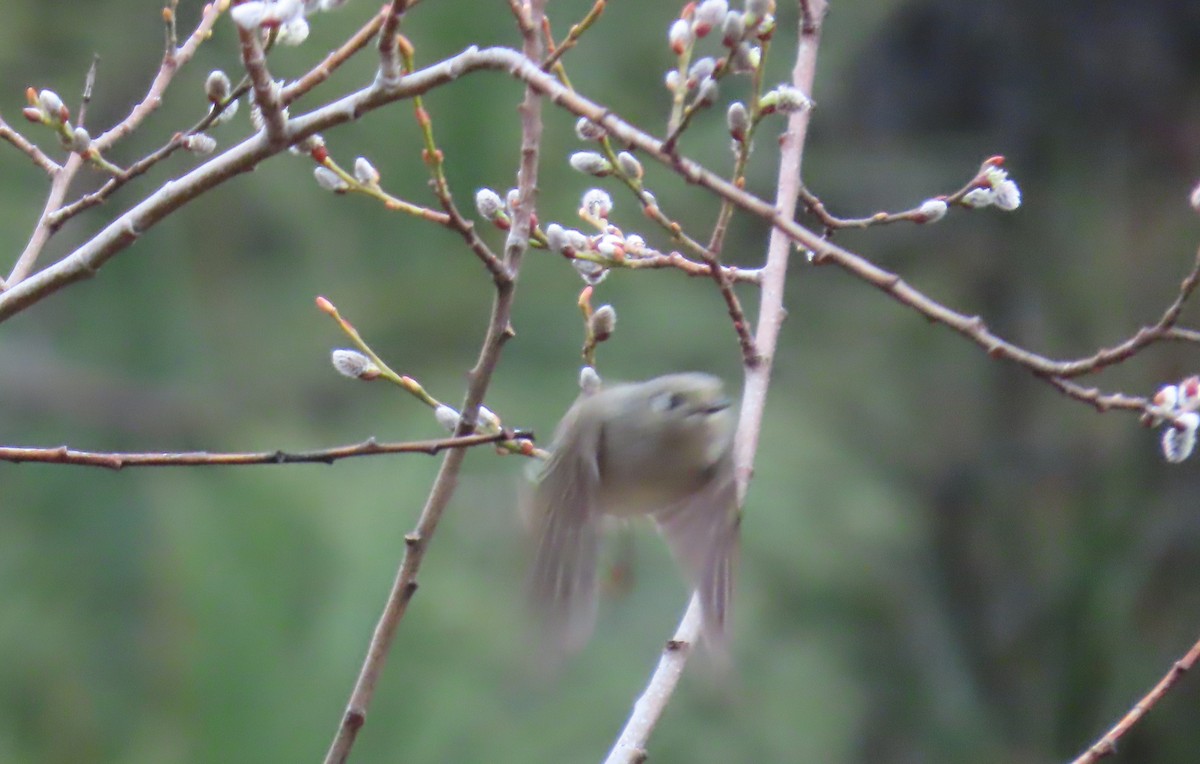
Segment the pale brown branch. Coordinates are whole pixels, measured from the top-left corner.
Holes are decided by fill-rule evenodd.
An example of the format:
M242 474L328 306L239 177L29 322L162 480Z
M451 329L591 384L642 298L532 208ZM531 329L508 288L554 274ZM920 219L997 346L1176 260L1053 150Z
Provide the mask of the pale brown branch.
M98 70L99 58L99 54L94 54L91 64L87 73L76 120L78 126L85 126L87 113L93 94Z
M203 14L197 26L182 46L176 49L166 51L159 69L146 94L123 120L98 137L93 142L98 151L105 151L116 142L133 131L148 116L161 105L164 93L178 69L190 61L200 44L209 38L213 27L220 15L217 2L210 2L204 6Z
M61 206L74 175L83 164L83 157L76 153L72 153L54 176L41 216L25 248L15 263L6 281L6 290L3 296L10 295L13 288L20 285L32 271L38 258L55 229L49 222L50 216Z
M398 55L397 34L401 17L408 7L408 0L393 0L386 11L378 43L381 76L389 80L397 79L402 75L401 60Z
M693 277L711 278L712 264L705 262L698 262L688 259L676 251L668 254L662 253L636 258L629 258L618 267L630 269L654 269L673 268ZM755 268L745 268L723 265L719 268L724 274L726 279L731 282L760 284L762 280L762 270Z
M190 59L201 42L207 38L219 14L216 3L208 3L199 24L182 47L165 53L158 72L145 95L124 120L94 139L91 143L97 152L103 152L118 140L131 132L161 104L164 93L178 68ZM10 289L22 282L30 275L45 245L64 218L54 216L61 206L68 189L83 161L81 155L73 154L54 175L54 180L40 219L25 249L18 258L6 282L6 289Z
M466 452L460 449L448 452L444 458L414 530L405 537L406 548L392 587L371 639L365 658L337 731L325 758L325 764L343 764L348 758L366 716L398 627L417 588L417 575L429 544L455 488ZM503 346L514 333L510 324L511 308L522 258L528 247L536 196L538 163L542 129L540 96L534 87L528 86L520 110L522 129L521 156L517 176L518 198L504 256L505 275L494 277L496 291L486 334L477 360L469 375L468 387L462 407L458 434L472 431L478 411L499 359ZM531 61L540 59L540 43L534 30L525 35L525 54ZM535 31L543 16L545 0L533 0L531 8Z
M280 148L288 146L287 133L287 117L280 98L280 92L268 70L263 46L257 29L245 29L238 25L237 29L241 47L242 61L251 82L254 95L253 102L261 116L262 125L269 147Z
M0 461L98 467L116 471L132 467L182 467L275 465L305 463L331 464L347 458L405 453L420 453L434 455L446 449L460 449L528 436L518 432L504 432L492 434L472 435L432 440L385 443L378 443L373 438L357 444L317 450L292 452L284 451L230 453L188 452L138 453L81 451L63 446L55 448L29 448L0 446Z
M1161 680L1122 717L1117 723L1086 751L1074 760L1071 764L1092 764L1116 752L1116 746L1120 739L1147 714L1196 663L1200 658L1200 640L1191 647L1184 657L1174 663Z
M37 166L52 177L61 169L59 165L51 159L39 148L10 126L4 119L0 116L0 138L8 142L24 154Z
M566 53L575 46L582 34L596 22L606 8L606 0L595 0L593 6L579 23L572 25L563 41L554 47L541 64L543 71L550 72Z
M738 488L738 506L742 505L753 470L778 336L784 319L783 294L791 241L778 226L771 233L763 274L762 295L755 339L762 355L759 363L745 366L745 383L734 447L734 457ZM647 741L671 698L701 627L699 599L694 595L673 637L668 642L660 661L607 758L605 764L631 764L645 760ZM811 111L803 110L789 115L788 130L782 135L775 208L779 217L790 219L796 208L803 151ZM805 24L802 18L800 41L791 82L805 93L812 93L821 24ZM823 15L825 3L821 0L813 0L810 4L814 13Z
M391 12L391 2L385 4L378 13L337 49L331 52L320 62L297 80L284 87L280 95L281 104L287 106L329 78L333 72L368 44L379 31L385 19ZM416 0L411 0L409 7L416 5Z

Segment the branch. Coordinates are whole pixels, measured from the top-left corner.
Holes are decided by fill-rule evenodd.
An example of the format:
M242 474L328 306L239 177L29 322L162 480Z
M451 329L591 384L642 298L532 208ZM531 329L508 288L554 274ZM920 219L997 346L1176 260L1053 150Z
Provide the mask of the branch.
M366 715L397 629L417 588L416 577L425 553L447 504L452 496L465 454L463 448L447 452L414 530L405 537L406 550L373 636L340 725L325 759L325 764L342 764L347 760ZM476 363L469 375L468 389L462 406L458 435L474 430L476 416L504 345L514 334L510 324L511 307L522 257L528 247L535 202L541 132L541 99L534 87L528 86L520 109L522 128L521 159L517 176L519 194L512 228L506 244L504 258L505 276L493 276L496 290L486 335ZM541 48L536 31L544 15L545 0L533 0L530 11L534 29L525 35L525 55L532 61L540 60Z
M753 469L779 330L784 320L783 293L791 243L779 226L772 229L763 274L761 304L755 338L760 354L759 363L745 366L745 383L734 447L734 458L738 489L738 507L742 505ZM607 758L606 764L624 764L644 761L646 743L671 698L701 626L700 600L694 595L672 639L668 641L662 657ZM782 135L774 217L790 219L794 215L799 191L803 151L811 110L802 110L789 115L787 131ZM824 15L825 0L811 0L808 7L814 18L802 13L800 40L791 82L805 93L811 93L820 38L820 17Z
M1116 752L1116 746L1119 740L1150 711L1200 658L1200 642L1196 642L1184 657L1177 661L1155 687L1133 706L1127 714L1084 753L1074 760L1071 764L1092 764Z
M182 48L167 50L156 76L143 99L135 106L124 120L92 141L92 145L98 153L105 151L118 140L131 132L162 103L164 93L178 68L188 61L203 40L207 39L220 13L215 2L205 6L201 20ZM52 217L62 204L68 189L83 161L79 154L72 154L56 174L40 219L25 249L18 258L7 280L9 290L28 278L49 238L64 219Z
M4 119L0 116L0 138L7 141L24 154L37 166L52 177L60 170L60 166L50 158L35 145L10 126Z
M460 449L512 439L522 435L511 431L491 434L471 435L432 440L388 443L378 443L372 438L357 444L312 451L290 452L280 450L268 452L236 453L186 452L170 453L132 453L79 451L67 447L49 448L0 447L0 460L15 463L39 463L98 467L116 471L129 467L228 466L275 465L303 463L331 464L346 458L402 453L421 453L433 455L447 449Z
M1172 329L1174 305L1157 325L1143 329L1124 342L1081 359L1056 360L1027 350L992 333L980 317L959 313L915 289L895 274L811 231L794 220L793 209L783 212L685 157L663 151L662 142L617 117L607 109L575 93L522 54L506 48L472 49L390 83L378 82L288 122L287 144L342 124L389 103L419 95L474 71L499 69L525 82L530 89L569 111L603 126L616 140L641 151L673 170L688 182L703 187L745 211L767 221L793 241L812 252L814 264L833 263L930 320L953 329L984 349L990 356L1014 362L1043 379L1077 377L1128 358L1158 340L1186 338ZM0 322L72 282L89 277L106 261L129 246L144 231L187 202L281 150L256 135L160 189L114 221L92 239L64 259L0 294ZM1182 286L1177 302L1180 306L1196 286L1195 268Z
M262 43L257 29L247 29L238 25L237 30L241 46L242 61L253 86L254 99L253 103L261 117L261 126L265 133L270 146L280 148L289 145L287 138L287 116L281 103L280 92L268 70Z

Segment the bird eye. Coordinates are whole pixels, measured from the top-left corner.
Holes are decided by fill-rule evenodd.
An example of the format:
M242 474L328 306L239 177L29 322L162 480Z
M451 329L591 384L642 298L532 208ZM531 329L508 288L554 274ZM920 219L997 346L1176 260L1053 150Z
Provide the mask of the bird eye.
M654 397L653 402L654 407L663 412L672 411L678 409L686 403L687 398L683 393L675 392L671 393L663 392Z

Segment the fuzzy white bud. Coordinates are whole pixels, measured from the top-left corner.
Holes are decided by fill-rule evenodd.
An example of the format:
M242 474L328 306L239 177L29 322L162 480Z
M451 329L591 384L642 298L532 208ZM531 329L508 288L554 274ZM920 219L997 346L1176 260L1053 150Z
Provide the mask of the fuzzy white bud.
M694 38L691 25L685 19L676 19L670 28L668 34L668 42L673 52L677 55L682 55L687 48L694 42Z
M644 177L644 169L640 161L630 152L624 151L617 154L618 165L620 169L626 176L639 181Z
M280 26L278 34L276 38L279 44L293 47L301 44L306 40L309 35L310 29L309 23L301 16L296 16Z
M1161 445L1164 456L1170 463L1180 463L1189 457L1195 447L1197 430L1200 426L1200 415L1195 412L1187 412L1178 416L1173 423L1168 423L1163 429Z
M460 414L453 408L444 404L439 404L434 411L434 415L437 422L442 428L452 433L456 431L460 420Z
M184 149L198 155L206 155L211 153L217 148L217 143L215 139L203 133L185 135L182 139L182 145Z
M604 189L594 188L589 190L583 195L581 207L584 212L589 216L596 219L605 220L611 212L613 205L611 196Z
M576 152L571 155L569 162L574 169L582 173L600 177L609 175L612 171L612 166L603 156L595 152Z
M980 208L989 206L995 201L995 192L990 188L984 188L981 187L972 189L963 196L962 203L967 206L973 208Z
M615 329L617 318L616 310L610 305L606 304L596 310L592 315L589 322L589 326L593 337L596 342L602 342L607 340Z
M242 29L247 31L255 29L262 23L267 14L267 3L257 1L243 3L230 9L230 15L236 25Z
M562 253L569 245L565 229L560 224L552 223L545 228L548 249L552 251Z
M630 234L625 237L624 247L627 255L639 256L645 253L645 240L640 235L634 234Z
M742 142L746 139L751 123L750 117L747 109L743 103L736 101L730 105L727 111L727 126L732 137L738 142Z
M717 81L712 78L705 78L699 85L697 94L695 99L695 103L700 106L709 106L715 101L718 94L719 87Z
M571 263L586 283L593 286L602 282L608 276L608 269L598 263L587 260L575 259Z
M319 166L314 169L314 176L319 186L325 190L337 193L343 193L349 189L349 185L338 174L324 166Z
M1012 211L1018 209L1021 203L1021 194L1018 186L1013 180L1006 178L994 186L994 202L995 206L1004 211Z
M722 24L728 9L727 0L704 0L696 8L693 16L692 29L697 38L703 38L714 28Z
M781 85L762 97L759 107L768 113L778 111L786 114L810 109L813 105L811 99L799 89L789 85Z
M354 167L354 175L357 181L362 184L368 186L374 186L378 184L381 176L377 169L364 157L361 156L356 159Z
M72 132L70 144L68 148L73 152L81 154L86 153L91 146L91 137L87 130L81 126L77 126Z
M594 368L590 366L583 366L580 371L579 380L579 385L583 394L590 395L599 391L602 385L601 378Z
M592 121L585 117L580 117L575 124L575 133L580 140L599 140L605 137L607 132L602 126Z
M38 95L38 102L42 110L54 121L61 121L66 108L61 98L56 92L44 88Z
M361 352L350 349L337 349L331 352L331 362L335 369L343 376L365 380L372 380L379 376L381 370L373 361Z
M205 92L206 96L210 102L217 103L224 101L229 95L232 88L232 84L228 75L221 70L213 70L208 76L205 82Z
M502 425L500 418L495 413L485 406L481 405L478 410L477 421L477 429L483 428L491 432L500 432Z
M695 62L688 70L688 83L689 87L693 87L712 76L716 68L716 60L712 57L703 57Z
M587 251L590 247L590 241L588 237L581 232L575 229L565 229L565 233L569 247L578 252Z
M489 188L482 188L477 191L475 199L476 209L482 217L488 220L494 219L497 215L503 211L504 203L497 192Z
M745 23L743 14L736 11L729 11L726 15L722 23L722 44L726 47L732 48L742 41L745 35Z
M947 214L948 207L945 201L941 199L932 198L925 201L918 207L917 212L920 219L916 222L923 223L930 223L939 221Z

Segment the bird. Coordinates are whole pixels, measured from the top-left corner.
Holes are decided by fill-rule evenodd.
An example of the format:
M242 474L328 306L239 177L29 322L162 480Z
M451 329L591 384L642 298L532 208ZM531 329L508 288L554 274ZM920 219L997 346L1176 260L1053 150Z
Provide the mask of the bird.
M740 524L733 460L733 415L720 378L703 372L668 374L644 381L586 389L567 411L556 429L549 457L534 472L531 488L525 492L522 510L535 547L528 582L529 600L550 649L566 654L582 649L594 629L597 605L597 565L604 518L651 517L701 601L703 641L718 654L727 654L727 631Z

